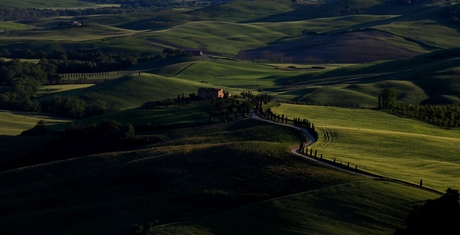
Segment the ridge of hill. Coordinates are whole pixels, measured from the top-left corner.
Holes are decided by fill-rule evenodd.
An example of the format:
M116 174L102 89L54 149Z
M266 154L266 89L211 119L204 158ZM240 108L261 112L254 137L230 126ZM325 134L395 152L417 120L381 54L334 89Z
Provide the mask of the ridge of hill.
M116 233L131 228L136 224L152 222L161 224L208 215L251 203L327 185L333 185L362 179L362 177L319 166L292 155L285 150L289 145L296 144L302 139L299 132L291 128L276 126L253 120L246 120L222 125L172 130L151 136L165 140L155 145L136 150L98 154L0 172L1 193L0 208L9 212L0 218L0 224L3 231L19 234L25 234L33 230L37 233L49 232L72 234L89 232L94 233ZM22 226L25 222L30 226Z
M140 107L146 102L155 100L172 99L176 98L178 94L183 94L197 93L198 88L209 86L198 82L188 81L175 78L169 78L157 75L142 73L134 73L117 79L104 82L84 89L65 91L54 95L66 97L69 96L77 96L86 100L103 100L107 102L112 109L119 110ZM45 99L48 97L40 97L39 100Z
M458 79L460 72L459 62L460 58L459 48L452 48L401 60L386 61L349 66L333 70L327 70L309 73L282 79L274 81L281 87L284 83L284 87L279 90L281 97L286 96L290 101L303 102L310 104L346 106L376 107L378 94L384 88L394 87L401 92L399 99L403 102L411 104L460 104L460 83Z

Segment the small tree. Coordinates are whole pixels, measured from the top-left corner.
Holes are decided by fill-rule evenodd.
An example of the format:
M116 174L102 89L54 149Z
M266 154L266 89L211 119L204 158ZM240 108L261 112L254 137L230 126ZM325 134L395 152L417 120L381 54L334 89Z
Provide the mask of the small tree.
M397 89L393 88L386 88L382 91L381 96L381 103L382 103L381 107L385 109L389 109L393 108L396 104L398 96L399 96L399 92Z

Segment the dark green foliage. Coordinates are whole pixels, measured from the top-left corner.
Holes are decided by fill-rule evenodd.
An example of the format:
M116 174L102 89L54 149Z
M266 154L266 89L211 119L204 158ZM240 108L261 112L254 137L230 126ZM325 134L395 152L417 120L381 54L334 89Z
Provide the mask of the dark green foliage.
M215 109L215 110L209 112L214 115L225 116L227 121L232 120L236 120L238 117L238 112L243 113L247 113L248 108L251 106L247 101L242 101L238 100L231 98L233 99L219 99L215 100L215 99L211 100L211 104L213 104ZM234 116L229 116L229 115L233 115Z
M444 127L460 127L460 105L421 105L399 104L399 103L391 109L391 113L405 117L413 118L422 121L429 123L433 125Z
M54 133L57 137L37 148L9 159L1 163L0 170L6 170L31 165L66 159L96 153L115 151L119 151L133 148L150 143L162 141L162 139L136 137L136 131L133 125L129 123L123 124L111 119L105 119L98 124L78 125L71 123L67 129L62 133ZM21 136L31 136L46 134L45 122L39 121L35 127L22 133Z
M3 20L8 21L26 19L33 19L45 17L56 16L79 16L84 15L107 14L122 14L136 12L132 9L108 8L97 8L75 9L42 9L32 8L34 9L26 8L0 8L0 19Z
M38 111L38 104L30 100L37 92L41 85L50 79L56 79L55 68L44 60L42 60L37 65L36 63L22 62L18 59L14 59L7 62L0 60L0 84L9 86L10 89L0 95L0 108L6 109L26 111Z
M40 103L40 111L45 112L58 114L66 117L80 119L86 117L94 116L104 114L111 111L111 107L107 103L106 101L97 99L93 101L89 102L84 101L84 100L74 96L70 97L62 97L56 96L49 100L45 100Z
M393 235L407 235L430 234L458 234L458 223L460 219L459 191L449 188L444 195L437 199L429 200L422 206L414 208L406 219L406 228L402 229L397 229Z
M193 54L194 53L185 51L178 49L173 49L167 48L162 51L164 56L165 57L169 57L186 56L193 56Z
M131 234L126 230L138 223L148 229L150 221L156 225L197 218L277 197L357 180L362 178L313 164L286 151L288 144L302 142L300 134L296 130L253 120L247 120L228 124L195 128L187 128L156 133L147 136L159 142L141 149L122 152L112 152L82 156L21 169L1 172L0 177L2 191L0 198L0 211L7 211L0 222L0 228L8 234ZM76 138L72 138L73 143L63 146L77 152L85 146ZM102 137L94 145L106 145ZM88 127L88 132L93 132L98 126ZM83 129L77 125L73 126L77 129ZM29 226L17 226L25 223Z
M379 97L379 107L385 109L390 109L394 107L396 105L397 99L399 95L399 91L396 89L392 87L393 88L386 88L383 90L382 91Z
M36 125L32 128L24 131L19 135L23 136L33 136L42 135L46 133L47 132L46 128L45 123L43 120L39 120Z
M89 73L111 71L117 70L130 67L133 65L151 60L160 58L161 56L155 53L147 52L141 54L137 53L126 53L118 51L114 51L104 52L100 50L59 50L45 51L41 50L37 51L33 51L30 49L23 49L15 48L12 50L5 49L1 51L0 55L9 58L41 59L39 65L48 75L48 81L56 81L56 73ZM2 76L0 74L0 82Z

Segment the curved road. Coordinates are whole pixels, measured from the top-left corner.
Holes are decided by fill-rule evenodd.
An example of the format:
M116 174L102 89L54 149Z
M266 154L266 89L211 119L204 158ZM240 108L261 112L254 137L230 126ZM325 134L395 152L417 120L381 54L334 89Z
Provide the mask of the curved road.
M338 166L334 164L319 160L319 159L311 157L301 154L297 152L298 148L299 147L293 147L291 150L292 153L296 155L325 166L347 172L360 175L371 178L376 179L384 179L384 177L377 176L373 174L364 172L365 171L358 172L341 167ZM312 144L316 141L309 131L302 127L295 126L288 124L276 122L262 117L256 113L252 113L251 117L249 118L271 123L273 124L285 126L299 130L306 135L309 140L308 142L304 143L304 146L308 146Z

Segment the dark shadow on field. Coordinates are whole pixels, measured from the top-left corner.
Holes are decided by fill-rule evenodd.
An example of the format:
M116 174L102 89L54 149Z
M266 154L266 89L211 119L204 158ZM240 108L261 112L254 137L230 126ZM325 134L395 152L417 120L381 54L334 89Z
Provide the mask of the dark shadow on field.
M399 37L385 32L373 30L362 30L360 31L355 31L339 33L331 35L321 35L306 37L294 41L283 43L270 45L266 47L249 50L246 51L244 58L266 59L270 60L282 58L287 61L291 60L297 63L361 63L385 60L391 60L409 58L423 53L411 50L389 42L392 38Z
M241 23L262 22L274 22L297 21L314 19L319 18L349 16L353 16L362 14L373 15L405 15L411 17L411 19L423 16L439 9L439 6L435 7L428 3L404 4L395 4L382 2L372 5L361 5L357 2L349 4L350 6L350 12L346 13L347 9L347 4L342 1L329 1L322 4L297 4L297 9L290 12L281 13L266 17L243 22Z

